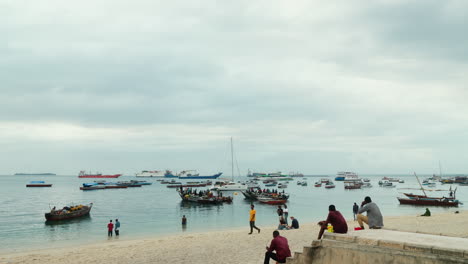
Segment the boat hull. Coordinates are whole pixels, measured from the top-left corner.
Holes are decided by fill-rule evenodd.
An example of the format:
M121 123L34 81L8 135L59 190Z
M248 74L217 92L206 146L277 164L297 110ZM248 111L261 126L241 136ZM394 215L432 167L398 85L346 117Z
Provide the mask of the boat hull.
M26 187L52 187L52 184L27 184Z
M83 206L83 209L74 212L63 214L57 214L49 213L45 213L45 217L47 221L55 221L68 220L81 217L88 215L89 215L90 212L92 207L92 204L88 205L90 206Z
M412 205L425 206L435 206L454 207L458 207L459 203L458 201L448 200L446 201L442 200L422 199L416 198L412 199L402 198L396 198L399 200L400 204Z

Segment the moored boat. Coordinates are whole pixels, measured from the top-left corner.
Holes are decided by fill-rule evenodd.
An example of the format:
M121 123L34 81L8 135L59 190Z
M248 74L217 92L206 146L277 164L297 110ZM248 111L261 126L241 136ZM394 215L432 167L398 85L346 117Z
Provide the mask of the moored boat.
M31 181L30 183L26 184L26 187L52 187L52 184L45 183L44 181Z
M330 181L325 184L325 188L329 189L334 188L336 187L334 183Z
M288 201L286 199L282 199L266 197L258 197L258 201L261 203L273 205L284 204Z
M320 182L315 182L314 186L317 187L321 187L322 185L322 183Z
M76 218L84 216L89 214L93 205L93 203L88 204L90 205L79 205L67 206L62 209L58 210L55 210L55 206L49 213L45 213L45 217L47 221L54 221L67 220Z

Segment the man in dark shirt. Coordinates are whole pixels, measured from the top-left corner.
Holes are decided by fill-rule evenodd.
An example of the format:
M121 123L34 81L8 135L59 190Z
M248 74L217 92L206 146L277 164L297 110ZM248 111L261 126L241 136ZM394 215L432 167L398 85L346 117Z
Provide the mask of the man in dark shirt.
M291 225L289 228L292 229L299 229L299 225L298 220L293 217L292 215L290 218L292 220Z
M353 214L354 220L356 220L356 216L358 213L359 207L356 203L356 201L353 206Z
M284 263L286 262L286 258L291 256L291 254L288 243L287 239L284 237L280 236L278 231L274 231L273 234L274 239L271 242L270 247L266 247L267 252L265 254L264 264L269 264L269 262L270 258L280 263ZM274 254L273 251L277 251Z
M347 233L348 229L348 227L346 221L342 215L339 211L336 211L336 209L334 205L330 205L329 208L329 213L326 221L321 221L317 224L321 226L321 228L317 239L321 239L325 229L327 229L328 224L331 224L335 233Z

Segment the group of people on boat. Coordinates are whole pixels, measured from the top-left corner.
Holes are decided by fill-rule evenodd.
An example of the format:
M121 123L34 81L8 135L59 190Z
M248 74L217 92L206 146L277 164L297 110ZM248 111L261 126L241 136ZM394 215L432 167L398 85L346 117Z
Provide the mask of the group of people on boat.
M57 210L55 206L51 209L50 213L53 214L59 215L60 214L65 214L80 210L85 206L81 205L68 206L64 206L62 209L58 210Z

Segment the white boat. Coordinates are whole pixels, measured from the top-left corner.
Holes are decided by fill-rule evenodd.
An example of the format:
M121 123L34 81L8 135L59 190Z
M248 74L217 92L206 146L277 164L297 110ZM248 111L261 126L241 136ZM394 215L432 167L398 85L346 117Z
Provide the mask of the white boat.
M278 188L286 188L289 186L285 183L279 183L278 186Z
M335 181L343 181L347 178L358 178L358 175L356 173L352 172L347 172L341 171L343 172L338 172L335 178Z
M369 182L364 182L361 187L364 188L368 188L372 187L372 184Z
M389 188L396 187L396 185L393 185L393 183L389 181L385 180L387 181L379 182L379 185L381 185L381 187L385 187Z
M138 173L135 174L136 177L163 177L165 176L167 171L163 170L143 170L142 172Z

